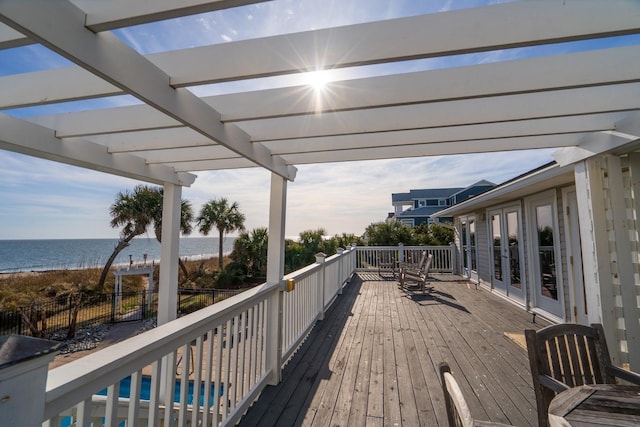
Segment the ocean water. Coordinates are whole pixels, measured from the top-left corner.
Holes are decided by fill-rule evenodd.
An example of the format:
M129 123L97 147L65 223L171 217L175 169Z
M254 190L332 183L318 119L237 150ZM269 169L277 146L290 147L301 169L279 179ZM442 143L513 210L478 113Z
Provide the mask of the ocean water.
M48 240L0 240L0 273L6 273L30 271L39 271L59 269L75 269L101 267L105 264L117 244L118 239L52 239ZM147 237L139 237L133 239L129 247L124 249L115 260L114 265L127 265L132 261L137 264L143 262L146 253L148 263L160 261L160 245L155 238ZM218 238L206 237L189 237L180 239L180 257L191 259L208 258L218 255ZM234 237L225 237L223 243L223 250L225 254L230 253L233 248Z

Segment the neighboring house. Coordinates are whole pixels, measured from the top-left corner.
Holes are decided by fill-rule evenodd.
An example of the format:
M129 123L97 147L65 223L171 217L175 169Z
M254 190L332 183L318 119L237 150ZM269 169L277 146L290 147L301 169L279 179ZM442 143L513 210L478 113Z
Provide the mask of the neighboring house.
M639 192L640 186L640 155L632 149L628 152L594 155L586 160L557 157L563 164L552 162L500 185L485 193L438 212L434 216L453 217L456 230L456 245L459 272L484 288L503 297L524 309L553 321L586 324L603 322L615 362L638 369L640 365L640 287L637 282L640 275L640 244L637 222L640 212Z
M392 193L392 204L396 212L389 214L387 221L398 221L410 227L417 226L424 223L428 225L434 221L431 218L435 213L460 202L493 188L496 185L486 180L482 180L467 187L462 188L444 188L411 190L407 193ZM439 222L452 222L452 217L440 217Z

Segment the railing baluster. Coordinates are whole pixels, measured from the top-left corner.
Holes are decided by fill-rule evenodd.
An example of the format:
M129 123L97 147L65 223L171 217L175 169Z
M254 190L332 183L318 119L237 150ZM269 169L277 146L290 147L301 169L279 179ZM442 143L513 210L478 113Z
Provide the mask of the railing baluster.
M159 409L160 403L160 398L159 400L160 393L161 365L159 361L154 361L151 366L151 379L150 390L149 413L149 421L148 425L153 426L160 425Z
M192 412L191 426L195 426L199 425L200 413L200 407L206 405L200 405L201 389L200 385L202 378L203 340L203 336L199 336L196 340L196 349L194 357L193 381Z
M128 425L136 425L137 423L139 411L140 392L141 388L141 378L142 376L140 371L137 371L131 374L130 393L130 398L128 410Z
M118 424L117 420L118 398L120 386L120 382L119 381L109 386L107 390L107 395L105 417L105 421L104 425L110 427L114 427Z
M213 361L213 342L215 338L214 334L214 330L209 330L207 333L205 343L206 345L204 351L206 355L205 363L204 386L204 394L203 399L204 405L202 406L203 410L202 423L203 426L209 426L211 423L211 383L213 371L212 367Z

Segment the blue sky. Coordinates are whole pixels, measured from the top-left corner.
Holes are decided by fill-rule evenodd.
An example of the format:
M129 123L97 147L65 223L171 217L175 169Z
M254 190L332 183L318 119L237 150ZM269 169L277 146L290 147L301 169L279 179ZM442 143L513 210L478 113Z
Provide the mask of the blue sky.
M296 181L289 184L286 235L294 236L305 230L323 227L328 234L347 233L363 234L366 225L383 220L391 209L391 193L431 187L464 187L482 179L499 183L552 160L551 149L513 152L299 166ZM117 237L120 230L109 227L109 208L118 192L130 190L140 182L0 150L0 239L69 238ZM141 54L368 21L477 6L488 1L340 0L276 0L259 4L116 31L122 39ZM249 230L268 225L270 173L257 168L226 171L200 172L192 188L184 188L183 197L191 202L197 214L204 201L225 196L231 201L237 201L247 218L246 225ZM546 49L534 48L503 51L340 70L331 78L344 79L386 74L400 69L406 72L483 62L489 62L602 47L586 43L565 43ZM39 46L29 46L0 52L0 75L4 75L69 65L67 61ZM213 94L266 88L285 83L288 78L271 78L193 88L198 94ZM94 108L98 103L85 101L3 112L18 117ZM99 106L116 106L138 102L131 97L121 96L101 100ZM636 37L609 39L610 46L639 43Z

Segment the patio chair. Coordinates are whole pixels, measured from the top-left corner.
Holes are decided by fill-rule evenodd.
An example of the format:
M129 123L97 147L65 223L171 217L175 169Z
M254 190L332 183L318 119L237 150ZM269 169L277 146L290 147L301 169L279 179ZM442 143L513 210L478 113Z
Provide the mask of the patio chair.
M433 258L433 254L428 254L426 257L426 261L421 268L417 269L406 267L402 268L400 272L400 285L403 289L407 289L409 290L417 286L422 293L433 290L433 286L429 285L429 271L431 267Z
M383 271L391 271L393 277L396 277L396 269L397 265L396 261L395 250L382 250L377 252L377 257L378 273L381 277Z
M499 426L507 426L509 425L494 422L477 420L472 417L470 410L457 382L451 373L449 365L445 362L440 362L439 367L441 384L443 391L448 421L450 427Z
M614 384L618 378L640 386L640 375L612 365L603 329L601 324L593 324L589 326L574 324L560 324L546 327L538 331L532 330L525 330L525 335L538 411L539 427L548 426L548 410L550 402L556 394L573 387L592 384Z

